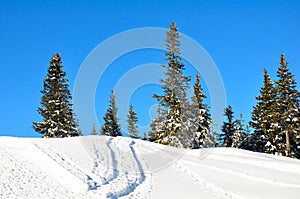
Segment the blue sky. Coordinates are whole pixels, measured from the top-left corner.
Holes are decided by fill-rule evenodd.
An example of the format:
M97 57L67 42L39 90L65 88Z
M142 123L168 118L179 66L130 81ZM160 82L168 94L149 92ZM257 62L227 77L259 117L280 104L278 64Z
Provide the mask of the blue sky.
M167 1L117 1L113 0L103 1L13 1L1 1L0 12L0 42L1 70L0 87L1 91L0 116L0 135L34 137L39 136L31 127L33 121L42 121L36 110L40 105L42 84L52 55L57 52L61 53L65 70L68 74L71 90L75 81L76 75L82 63L90 52L101 42L116 34L133 28L150 27L160 27L167 28L172 20L177 22L179 30L192 38L202 45L217 65L224 82L228 105L232 105L237 118L239 113L243 113L245 121L249 121L252 108L256 102L254 98L259 94L259 90L262 85L263 67L267 68L272 78L275 78L281 52L285 51L290 70L300 82L300 1L240 1L236 0L224 1L181 1L177 0ZM98 85L95 98L96 113L101 124L111 89L122 74L139 64L154 63L161 63L163 59L163 52L157 51L145 50L141 52L134 52L124 56L114 62ZM143 87L136 91L131 100L140 119L140 125L147 125L149 121L148 110L155 102L151 97L152 93L160 91L159 87L149 85ZM195 71L187 69L187 75L194 75ZM87 135L90 129L83 129Z

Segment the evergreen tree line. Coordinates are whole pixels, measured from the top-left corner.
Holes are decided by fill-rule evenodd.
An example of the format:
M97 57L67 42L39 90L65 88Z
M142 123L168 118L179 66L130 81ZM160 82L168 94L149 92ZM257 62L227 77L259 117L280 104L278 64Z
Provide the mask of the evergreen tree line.
M277 80L272 81L266 69L264 69L263 85L260 91L260 95L256 97L257 103L253 108L251 121L249 123L250 127L252 127L254 131L250 134L249 126L244 127L242 118L235 120L233 118L232 106L225 108L224 114L227 120L223 123L221 136L222 146L227 147L233 147L250 150L256 152L260 152L285 156L300 158L300 109L299 105L300 95L296 88L296 81L294 76L289 69L283 53L281 53L280 64L277 70Z
M196 77L196 81L193 87L193 95L191 99L188 99L187 92L190 87L189 83L192 77L184 75L185 65L181 56L180 45L180 35L175 22L172 22L166 36L165 43L166 48L164 61L167 62L161 66L165 68L165 79L159 79L162 85L163 95L154 94L153 96L158 102L157 117L150 123L151 131L149 134L150 140L157 143L184 148L190 148L195 149L214 146L217 144L214 130L212 128L213 121L209 112L210 107L204 103L205 95L201 86L199 73Z
M158 104L157 117L150 124L151 130L148 134L145 132L142 139L162 144L186 148L193 148L193 149L205 147L215 146L217 142L215 133L210 126L213 124L209 110L209 106L203 102L206 97L200 83L200 76L196 75L196 82L194 86L194 94L190 102L187 96L187 91L190 87L189 82L191 78L183 75L184 63L180 55L181 53L179 48L180 44L179 40L180 36L174 22L172 22L165 41L166 50L165 55L165 60L167 64L162 66L167 70L165 71L166 79L161 79L161 81L164 95L160 95L155 94L152 96L158 100ZM100 135L117 136L122 136L121 128L117 114L116 97L114 91L112 91L110 96L109 105L103 118L104 122L100 129ZM132 104L130 105L127 117L127 130L130 138L140 138L137 125L138 119L137 115ZM95 136L97 131L94 123L91 134Z
M104 123L101 128L100 133L100 135L104 135L116 137L117 136L122 136L121 127L119 123L119 119L117 117L117 113L116 98L113 90L112 89L111 93L108 110L107 108L104 118L103 116ZM137 121L138 123L138 118L136 113L132 104L131 104L129 108L129 111L127 116L127 120L128 126L127 124L127 129L129 133L129 137L134 138L140 138L139 135ZM142 138L145 139L145 138L146 137ZM147 141L147 136L146 139Z
M72 97L66 76L67 75L63 68L60 54L56 53L51 59L46 76L43 83L43 90L41 90L42 95L40 108L38 108L38 112L43 118L43 122L33 122L33 129L37 132L43 135L44 138L49 138L70 137L83 135L81 131L78 127L78 121L75 116L73 106L71 103ZM101 129L101 135L118 136L122 136L121 129L117 116L117 110L115 96L114 92L112 91L109 103L109 106L104 117L104 123ZM133 105L131 105L128 116L128 132L130 132L130 137L135 138L139 138L137 128L138 128L137 123L138 120L136 114L133 109ZM95 123L92 128L91 135L98 135ZM145 133L143 139L147 141L147 136Z
M180 36L175 22L172 22L166 35L165 44L166 49L163 67L165 71L165 78L160 80L163 94L154 94L153 97L158 101L157 115L150 124L151 130L143 135L143 140L147 140L161 144L184 148L194 149L218 146L239 148L254 151L300 158L300 114L299 101L300 95L296 88L296 81L293 74L289 70L288 65L282 52L280 63L277 72L277 79L273 82L265 68L264 73L263 86L260 91L260 95L256 97L257 105L253 107L252 117L249 125L245 125L241 114L239 119L234 119L234 113L231 106L226 107L224 111L225 120L221 128L222 133L217 134L213 128L215 124L212 120L209 106L203 102L207 98L200 83L200 74L196 75L193 87L193 95L190 99L186 94L191 87L190 83L191 77L184 75L185 66L180 49ZM55 54L51 60L47 75L44 81L44 89L40 92L43 94L41 102L42 107L37 110L43 116L43 122L33 122L33 128L45 137L59 137L78 136L82 134L78 128L78 122L75 116L71 102L72 98L69 90L65 73L61 64L61 58L59 54ZM104 122L100 129L100 135L117 136L122 136L121 129L117 115L116 97L113 90L110 97L109 105L103 118ZM133 106L130 105L127 117L127 130L131 138L140 138L137 124L138 118ZM95 123L92 128L91 135L98 135ZM250 127L254 130L250 134Z
M186 95L189 85L190 77L183 74L184 68L184 64L180 55L180 36L174 22L170 26L165 42L166 49L165 56L166 65L162 65L166 70L165 74L166 78L161 80L163 92L163 95L153 95L158 101L159 105L156 118L152 121L151 126L150 139L155 142L178 147L191 148L198 148L215 146L232 147L245 149L257 152L261 152L300 158L300 111L299 102L300 94L296 88L296 81L293 74L289 70L288 65L282 52L279 66L277 72L277 80L273 82L270 78L265 68L264 70L264 84L260 91L260 95L256 97L257 105L253 107L252 118L248 125L244 126L244 121L241 114L239 119L234 120L234 113L231 106L226 107L224 111L224 115L226 119L221 127L221 133L217 136L211 127L214 124L209 113L209 107L202 102L206 97L200 84L200 79L198 74L196 77L196 82L194 86L194 95L190 103ZM251 134L250 127L254 130Z
M260 91L260 95L256 97L257 105L253 107L252 118L250 122L251 127L254 129L254 133L249 137L243 148L255 151L300 158L300 102L299 104L300 94L296 89L297 84L294 76L289 70L287 61L285 60L284 53L281 53L280 64L277 70L277 80L272 81L266 69L264 69L264 73L263 86Z

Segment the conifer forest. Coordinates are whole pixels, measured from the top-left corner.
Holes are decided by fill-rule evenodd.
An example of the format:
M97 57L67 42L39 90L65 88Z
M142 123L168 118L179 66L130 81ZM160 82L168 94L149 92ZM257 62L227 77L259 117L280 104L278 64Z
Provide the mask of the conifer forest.
M156 117L151 122L149 132L140 132L138 126L138 117L139 113L135 111L135 105L131 103L127 117L127 126L121 126L119 122L115 91L112 89L106 113L102 116L103 124L98 128L95 123L89 132L81 132L73 107L71 94L66 73L62 64L62 56L58 53L51 58L50 63L41 92L41 104L37 111L41 115L43 120L33 122L33 128L45 138L51 138L81 136L90 134L95 135L122 136L121 128L128 133L129 137L180 148L194 149L218 147L227 147L243 149L252 151L296 158L300 159L300 94L297 88L296 79L289 67L288 56L283 52L278 57L278 64L277 68L276 79L271 79L267 69L262 66L261 83L261 89L257 91L256 104L252 109L251 116L251 121L244 121L242 113L236 113L240 116L235 117L234 104L224 107L224 120L222 124L216 124L211 115L211 106L206 103L207 95L204 91L200 74L193 77L185 73L185 61L181 55L181 36L175 22L172 21L164 39L164 46L165 50L161 57L164 76L160 77L161 93L152 93L158 105ZM192 91L193 95L188 97L188 91ZM193 78L194 84L190 83Z

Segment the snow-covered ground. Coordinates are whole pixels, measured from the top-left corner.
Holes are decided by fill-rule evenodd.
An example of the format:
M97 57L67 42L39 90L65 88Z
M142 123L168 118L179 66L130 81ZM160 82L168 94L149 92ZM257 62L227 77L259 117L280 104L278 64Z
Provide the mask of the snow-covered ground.
M121 137L113 138L106 136L86 136L82 137L57 139L43 139L0 137L0 198L31 198L98 198L153 198L157 199L166 198L278 198L300 198L300 161L288 158L250 152L249 151L227 148L220 148L197 150L185 150L168 147L144 141Z

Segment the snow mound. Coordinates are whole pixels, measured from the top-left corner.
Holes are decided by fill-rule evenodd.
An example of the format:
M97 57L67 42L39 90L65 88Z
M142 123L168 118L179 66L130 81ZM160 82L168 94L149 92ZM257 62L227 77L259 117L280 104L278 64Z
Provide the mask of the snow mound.
M139 140L121 137L114 138L106 136L85 136L83 137L52 139L43 139L0 137L0 198L106 198L220 198L299 198L300 190L300 161L293 159L229 148L222 148L191 150L177 149Z

